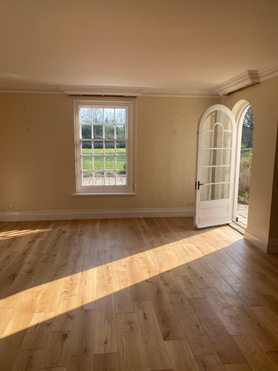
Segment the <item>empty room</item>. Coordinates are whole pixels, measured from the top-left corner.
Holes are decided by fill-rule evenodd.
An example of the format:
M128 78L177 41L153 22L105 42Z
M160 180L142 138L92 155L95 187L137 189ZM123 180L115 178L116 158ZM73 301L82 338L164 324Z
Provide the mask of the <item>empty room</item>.
M278 103L278 1L132 0L0 0L0 371L278 371Z

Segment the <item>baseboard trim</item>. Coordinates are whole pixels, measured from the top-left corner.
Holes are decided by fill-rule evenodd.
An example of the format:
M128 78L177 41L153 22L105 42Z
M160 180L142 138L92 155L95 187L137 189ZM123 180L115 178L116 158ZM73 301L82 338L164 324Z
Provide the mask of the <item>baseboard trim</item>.
M41 211L0 212L0 222L15 221L25 221L48 220L63 220L86 219L95 219L118 218L129 218L152 217L194 217L194 208L139 208L137 209L119 209L75 210L63 210Z
M248 228L247 227L244 234L244 238L265 252L269 252L268 249L268 243L269 243L268 239L267 239L259 234Z

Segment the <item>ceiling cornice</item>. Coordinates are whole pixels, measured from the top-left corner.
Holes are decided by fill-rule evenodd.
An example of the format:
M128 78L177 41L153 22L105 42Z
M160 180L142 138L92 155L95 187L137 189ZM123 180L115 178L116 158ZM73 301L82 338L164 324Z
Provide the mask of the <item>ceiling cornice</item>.
M248 86L256 84L260 82L260 77L259 79L258 71L254 70L248 70L244 72L230 79L229 79L215 87L214 90L218 95L226 95L230 93Z
M126 87L104 86L79 86L61 85L59 87L61 91L68 95L80 95L105 96L109 95L116 96L140 96L144 92L145 88L137 87Z
M273 78L274 77L278 76L278 62L274 63L276 64L272 64L272 65L262 69L258 70L258 74L260 79L260 81L262 81Z

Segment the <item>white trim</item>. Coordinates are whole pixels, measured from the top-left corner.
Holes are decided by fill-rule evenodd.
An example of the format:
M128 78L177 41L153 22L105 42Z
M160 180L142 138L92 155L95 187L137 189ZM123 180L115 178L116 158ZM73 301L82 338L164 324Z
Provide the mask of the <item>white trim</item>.
M251 107L250 103L248 101L244 100L245 101L242 101L239 108L235 106L237 106L240 102L236 103L236 104L232 110L232 112L234 115L236 123L236 131L237 131L236 135L237 137L236 142L235 165L234 191L233 192L234 196L232 220L235 222L237 214L238 196L238 190L240 170L241 149L242 135L243 123L245 115L249 107ZM234 112L235 108L236 107L236 112Z
M118 218L162 217L193 217L194 213L194 208L138 208L136 209L98 209L94 210L90 209L86 210L67 210L33 211L5 212L0 212L0 222L15 221L25 221L48 220L63 220L86 219L95 219Z
M89 194L116 194L125 193L129 194L134 193L132 188L133 170L133 126L134 122L133 111L133 103L131 100L127 101L116 101L109 98L105 98L105 101L91 100L74 100L74 127L75 159L76 194L84 193ZM95 107L99 107L104 108L109 107L126 109L127 114L126 129L126 133L127 135L125 140L127 144L126 149L126 186L121 186L117 185L111 186L82 186L81 173L81 144L80 131L79 112L81 107L88 107L90 108ZM110 140L116 141L115 138Z
M225 95L241 88L256 84L260 82L260 77L259 79L258 71L254 70L247 70L242 73L231 78L216 86L215 86L214 90L217 94L221 95Z
M262 81L273 78L274 77L278 76L278 62L274 63L276 64L272 64L272 65L265 68L260 69L259 68L258 73L260 80L261 81Z
M97 95L106 96L110 95L131 97L132 96L139 96L144 92L145 88L137 87L126 87L104 86L78 86L62 85L58 87L66 94L69 95Z
M268 239L262 236L249 228L246 228L244 235L244 238L265 252L268 252L268 243L269 243Z

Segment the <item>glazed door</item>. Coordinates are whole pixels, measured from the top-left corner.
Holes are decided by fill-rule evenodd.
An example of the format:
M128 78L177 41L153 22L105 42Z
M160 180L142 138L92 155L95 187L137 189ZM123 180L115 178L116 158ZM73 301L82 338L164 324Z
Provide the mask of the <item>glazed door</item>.
M234 175L236 128L234 116L228 108L222 105L215 105L206 110L202 116L199 124L196 181L195 185L196 193L195 225L200 228L229 223L232 221L232 209L234 193Z

